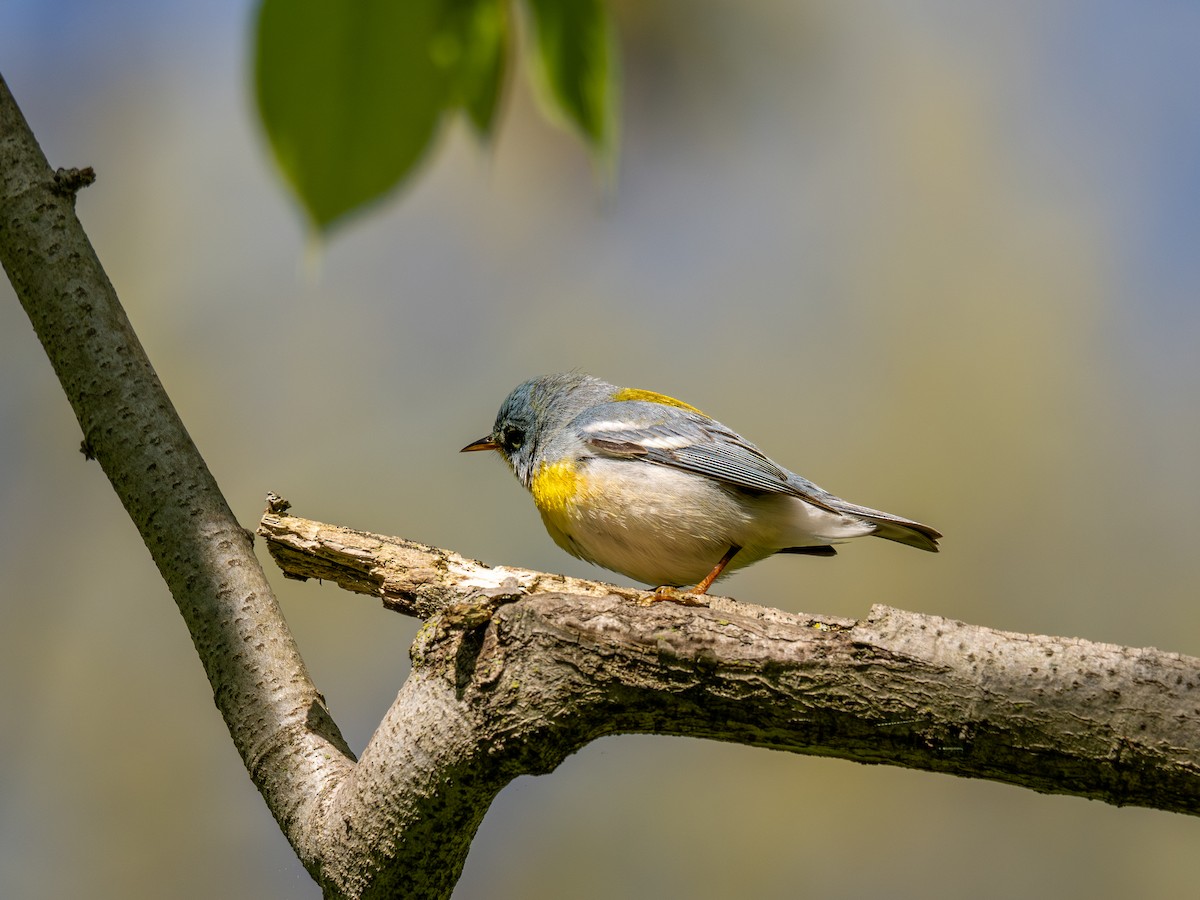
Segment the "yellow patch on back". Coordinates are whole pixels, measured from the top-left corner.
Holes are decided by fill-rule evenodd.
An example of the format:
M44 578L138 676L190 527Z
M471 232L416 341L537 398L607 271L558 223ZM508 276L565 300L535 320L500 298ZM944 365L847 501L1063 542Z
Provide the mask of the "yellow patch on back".
M565 460L557 463L544 463L539 467L532 480L530 488L535 504L543 514L558 516L564 515L582 487L573 461Z
M698 409L684 402L660 393L647 390L628 388L622 388L612 395L612 400L617 402L634 401L642 401L662 404L687 410L702 415L706 415Z

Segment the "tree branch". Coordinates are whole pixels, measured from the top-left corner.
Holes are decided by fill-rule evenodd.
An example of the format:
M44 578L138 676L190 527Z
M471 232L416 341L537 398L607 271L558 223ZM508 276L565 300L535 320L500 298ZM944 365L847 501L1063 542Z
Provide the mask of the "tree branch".
M94 177L89 169L52 172L4 80L0 76L0 259L65 391L83 431L85 457L97 459L146 544L181 611L212 686L215 700L252 778L308 870L318 873L322 848L311 828L354 760L309 677L251 545L252 537L238 524L164 390L130 324L74 211L74 194Z
M414 646L414 677L455 692L499 772L545 771L598 735L631 731L688 735L995 780L1042 791L1193 814L1200 813L1200 659L1149 649L1134 649L1068 638L1015 634L876 605L864 621L795 615L712 596L704 609L646 602L648 593L510 568L491 569L447 551L269 512L258 527L277 563L292 577L318 577L382 598L388 608L433 617Z

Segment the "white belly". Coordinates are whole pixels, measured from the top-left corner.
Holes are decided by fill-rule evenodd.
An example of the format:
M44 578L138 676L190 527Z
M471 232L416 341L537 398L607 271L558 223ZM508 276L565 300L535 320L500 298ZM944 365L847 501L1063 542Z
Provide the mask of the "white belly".
M726 488L713 480L676 469L637 461L593 459L583 463L579 490L569 502L541 510L543 521L554 540L567 552L648 585L691 585L706 577L732 544L741 547L725 571L748 565L788 547L825 545L871 533L875 527L861 520L829 513L792 496L781 494L753 494Z

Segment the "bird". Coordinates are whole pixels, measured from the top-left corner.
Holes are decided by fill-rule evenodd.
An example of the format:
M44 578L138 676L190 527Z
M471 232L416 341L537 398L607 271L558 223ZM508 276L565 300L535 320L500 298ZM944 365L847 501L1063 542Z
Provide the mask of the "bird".
M513 388L501 405L490 433L466 445L460 452L497 451L531 495L551 538L567 553L655 588L664 600L681 592L688 596L704 595L718 578L778 553L834 557L836 544L871 535L936 553L941 532L917 521L846 501L776 463L741 435L685 402L650 390L623 388L587 374L572 372L534 377Z

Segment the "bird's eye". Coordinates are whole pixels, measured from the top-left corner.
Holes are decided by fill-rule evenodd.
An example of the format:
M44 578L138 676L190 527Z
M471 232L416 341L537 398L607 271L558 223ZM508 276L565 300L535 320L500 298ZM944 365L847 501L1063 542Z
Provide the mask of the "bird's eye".
M524 430L518 427L509 425L503 428L500 435L500 444L506 451L511 452L517 450L523 445L526 436Z

